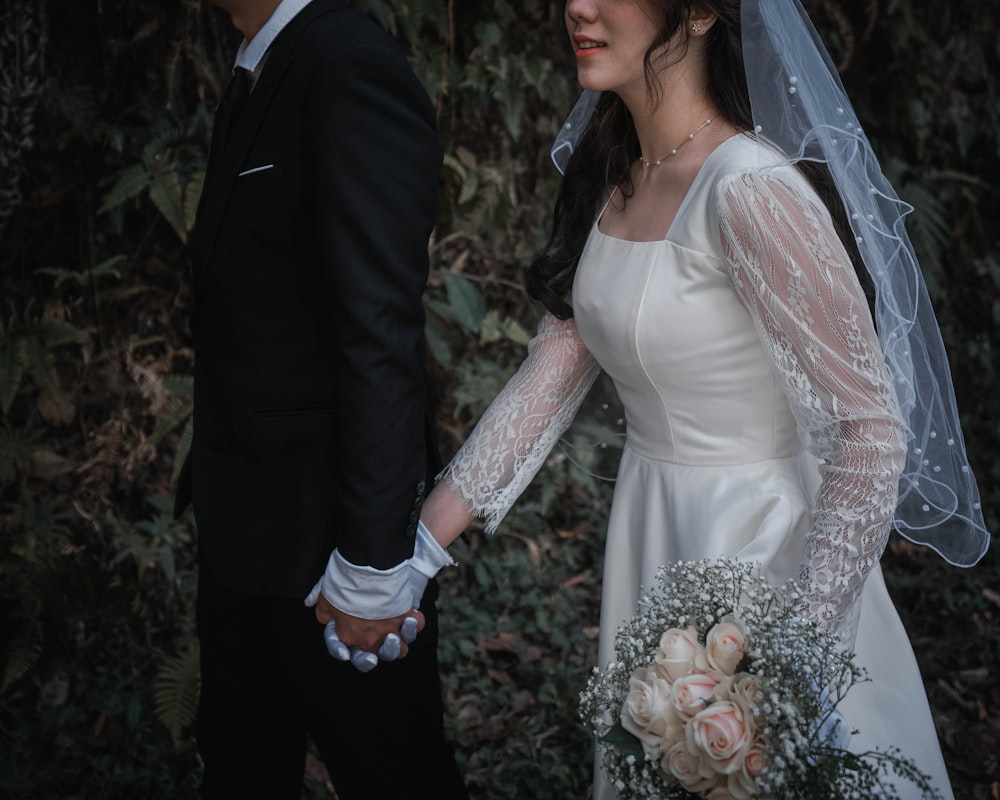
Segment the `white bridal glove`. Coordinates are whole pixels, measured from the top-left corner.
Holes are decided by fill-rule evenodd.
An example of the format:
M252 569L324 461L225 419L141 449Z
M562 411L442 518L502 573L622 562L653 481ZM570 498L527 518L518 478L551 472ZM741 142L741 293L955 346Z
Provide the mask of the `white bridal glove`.
M412 599L412 607L419 609L420 603L428 582L444 567L457 565L445 549L436 540L422 521L418 521L414 551L413 556L406 562L410 567L408 576Z
M438 573L441 568L455 563L422 523L418 522L413 556L388 570L379 570L372 567L355 565L343 558L337 549L332 552L325 572L304 601L306 606L315 606L321 593L331 605L348 614L365 619L387 619L418 608L428 581ZM379 660L392 661L399 657L401 647L400 636L389 633L376 654L353 647L349 648L339 639L332 619L326 626L324 633L327 649L334 658L343 661L350 660L359 671L368 672L376 666ZM408 644L416 638L417 618L407 617L401 628L401 636Z

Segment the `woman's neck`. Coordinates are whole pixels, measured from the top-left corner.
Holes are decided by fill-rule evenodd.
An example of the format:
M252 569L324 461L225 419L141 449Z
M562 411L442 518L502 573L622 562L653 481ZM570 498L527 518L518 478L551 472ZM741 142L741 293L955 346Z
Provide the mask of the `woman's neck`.
M643 160L650 163L663 160L681 152L681 148L705 132L705 128L718 117L718 109L705 92L677 91L677 87L664 87L662 98L656 108L650 108L648 103L641 109L630 108Z
M659 72L658 93L651 95L644 83L620 94L632 116L644 160L651 162L665 158L691 140L692 134L699 135L706 120L716 118L719 110L708 94L708 71L703 52L695 52L691 48L684 58Z

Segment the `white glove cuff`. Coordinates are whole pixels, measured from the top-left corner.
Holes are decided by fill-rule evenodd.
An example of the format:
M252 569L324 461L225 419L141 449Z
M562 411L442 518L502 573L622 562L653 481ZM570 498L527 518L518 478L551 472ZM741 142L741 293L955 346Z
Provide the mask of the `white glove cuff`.
M387 570L379 570L369 566L359 566L349 562L335 549L331 554L321 582L321 593L335 608L356 617L376 620L392 618L408 611L413 607L407 575L407 560Z
M429 578L433 578L443 567L456 565L456 563L442 546L436 541L431 533L422 522L418 521L414 553L410 561L412 567L422 574Z

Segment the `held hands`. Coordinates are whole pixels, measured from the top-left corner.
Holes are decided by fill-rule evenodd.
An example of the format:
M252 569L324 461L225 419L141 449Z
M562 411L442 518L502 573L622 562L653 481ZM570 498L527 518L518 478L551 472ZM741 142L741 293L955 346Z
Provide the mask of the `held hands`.
M422 523L418 523L413 557L386 571L355 565L345 560L336 549L331 554L326 571L305 600L306 606L316 606L316 618L325 625L324 635L328 651L336 660L349 661L360 671L367 672L377 666L379 660L392 661L405 656L411 643L426 623L418 609L427 583L443 566L456 564Z
M424 615L415 609L393 618L382 620L369 620L347 614L331 605L321 593L316 600L316 618L325 624L324 637L329 655L341 661L350 661L355 668L365 673L377 666L378 661L391 661L406 656L408 649L407 645L413 642L418 632L425 627Z

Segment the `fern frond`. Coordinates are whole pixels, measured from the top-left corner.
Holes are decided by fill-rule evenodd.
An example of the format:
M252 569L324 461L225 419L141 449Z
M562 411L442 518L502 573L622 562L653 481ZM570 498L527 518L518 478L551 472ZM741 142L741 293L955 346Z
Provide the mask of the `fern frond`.
M137 196L145 190L152 180L152 174L150 170L145 164L139 163L126 168L121 173L105 197L98 211L102 214L120 206L128 200Z
M13 480L17 474L30 470L33 465L33 455L37 439L40 435L40 431L30 434L24 431L11 428L5 421L0 427L0 485Z
M58 544L71 538L72 532L71 526L76 514L71 511L64 494L37 494L24 487L22 491L22 499L21 504L25 528L30 531L37 540Z
M153 172L149 188L150 199L181 240L186 243L188 231L185 226L185 216L183 206L183 190L181 186L180 176L174 164L170 163L161 165Z
M4 337L4 341L0 342L0 410L7 415L23 378L27 354L26 342L20 335L11 337Z
M205 174L204 170L198 170L192 174L184 190L183 206L185 234L190 232L194 226L197 209L200 199L204 182ZM187 240L186 234L185 236L185 243Z
M7 656L0 685L0 693L4 692L11 686L26 675L37 662L42 652L43 635L40 625L33 625L19 637L10 642L7 648Z
M161 118L157 123L156 127L160 128L147 143L144 147L142 157L144 163L151 169L156 162L162 160L167 153L178 145L186 143L188 137L183 127Z
M179 744L181 735L196 720L200 687L199 650L196 639L188 643L182 651L165 662L160 669L155 682L154 707L157 718L168 730L175 744Z

